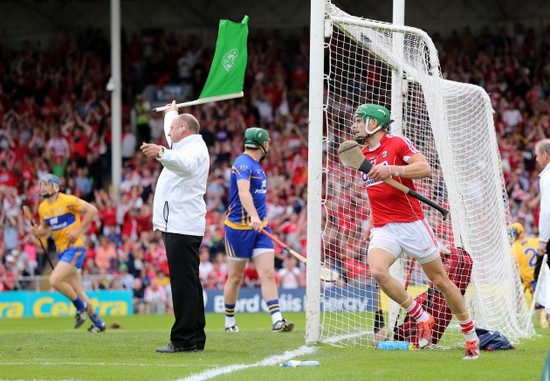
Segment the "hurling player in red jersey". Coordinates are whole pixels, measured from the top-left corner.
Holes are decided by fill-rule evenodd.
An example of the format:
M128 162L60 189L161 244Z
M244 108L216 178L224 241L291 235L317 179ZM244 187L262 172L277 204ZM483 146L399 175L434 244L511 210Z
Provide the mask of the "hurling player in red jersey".
M422 349L432 343L432 330L435 319L418 303L410 296L401 282L390 275L389 268L404 252L414 258L422 267L427 276L444 297L456 317L465 336L466 344L465 360L474 360L479 358L479 340L476 334L474 325L459 289L449 278L444 269L439 253L439 247L432 230L424 217L422 208L418 200L387 184L382 181L390 177L415 190L413 179L419 179L431 176L431 167L424 155L417 150L412 142L405 137L389 134L388 130L391 122L390 113L386 107L375 104L363 104L357 108L353 128L357 138L361 138L366 145L362 153L374 165L368 174L362 174L371 207L368 229L370 232L370 243L368 253L368 263L372 275L386 295L401 305L416 322L418 327L418 347Z

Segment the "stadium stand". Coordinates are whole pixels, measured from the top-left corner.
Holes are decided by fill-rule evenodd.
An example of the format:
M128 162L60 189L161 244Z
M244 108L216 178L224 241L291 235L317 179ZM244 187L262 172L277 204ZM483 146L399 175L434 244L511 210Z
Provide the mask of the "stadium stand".
M123 101L123 142L129 150L125 156L120 189L110 189L111 138L109 93L103 88L109 77L108 40L98 29L74 38L58 40L40 48L29 42L18 48L0 46L0 198L2 203L0 232L0 291L39 288L29 277L42 274L48 265L40 254L40 246L25 228L20 205L28 205L35 214L38 203L37 176L51 171L63 179L62 189L94 203L101 213L90 230L85 274L95 275L94 280L86 283L88 289L133 288L137 300L143 301L144 290L152 284L158 285L159 274L167 274L166 256L159 236L151 231L151 206L155 180L160 170L158 163L145 159L135 146L139 145L137 123L145 123L152 139L163 142L158 116L137 120L139 97L147 84L186 83L194 92L200 91L212 58L212 50L202 46L197 38L176 39L170 34L135 36L124 42L123 75L125 86ZM254 33L249 37L249 64L245 81L245 98L194 107L188 111L200 117L202 132L211 152L212 164L207 196L208 224L204 244L208 249L213 266L205 266L212 273L202 275L206 288L221 288L224 280L223 245L223 217L227 204L227 183L232 159L240 152L242 131L251 124L269 129L273 142L264 166L269 177L269 211L274 231L306 255L306 212L304 207L307 189L308 63L309 35L304 31L298 35L283 36L275 32ZM534 143L550 135L550 24L540 34L518 22L511 30L486 27L478 33L454 30L445 35L434 33L432 37L439 51L442 70L446 78L481 85L490 95L494 106L499 145L513 220L522 223L526 235L537 235L538 207L538 181L534 158ZM113 192L119 192L121 202L116 206L113 201ZM109 245L113 254L105 255L102 245ZM277 267L283 268L282 256L278 252Z

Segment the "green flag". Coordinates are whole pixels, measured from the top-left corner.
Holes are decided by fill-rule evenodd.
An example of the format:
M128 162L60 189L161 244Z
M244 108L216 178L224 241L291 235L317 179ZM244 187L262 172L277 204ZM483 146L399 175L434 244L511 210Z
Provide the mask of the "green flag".
M242 93L247 62L248 15L244 17L241 23L237 23L226 20L220 20L218 35L214 56L206 83L200 95L199 99L232 94Z

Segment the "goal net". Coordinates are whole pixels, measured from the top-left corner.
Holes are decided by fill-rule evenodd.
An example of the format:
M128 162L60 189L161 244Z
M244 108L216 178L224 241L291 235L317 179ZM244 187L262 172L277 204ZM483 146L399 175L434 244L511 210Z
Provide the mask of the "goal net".
M454 282L465 284L464 296L477 327L499 331L515 342L530 336L534 333L515 261L509 253L510 242L506 230L510 219L489 97L481 87L442 79L436 48L426 33L418 29L379 22L349 15L327 1L325 11L323 124L321 211L321 261L342 274L338 282L320 285L320 297L314 300L320 312L319 325L308 324L307 330L319 330L318 341L343 345L372 346L374 330L384 324L390 338L398 337L394 334L417 328L405 320L406 313L381 292L371 277L366 263L368 239L365 235L369 209L363 178L358 171L346 168L339 163L337 149L342 141L352 139L353 114L359 104L376 103L389 107L393 121L391 133L407 136L428 159L433 171L433 177L414 182L418 192L450 210L450 217L444 220L439 212L424 205L424 213L443 247L461 247L469 253L473 262L470 272L464 271L464 279L455 276ZM428 308L440 309L442 297L429 286L429 282L416 262L404 256L391 267L392 274L407 284L409 292ZM448 316L440 327L434 327L438 337L434 344L441 348L463 347L464 339L455 317ZM309 287L319 286L313 281Z

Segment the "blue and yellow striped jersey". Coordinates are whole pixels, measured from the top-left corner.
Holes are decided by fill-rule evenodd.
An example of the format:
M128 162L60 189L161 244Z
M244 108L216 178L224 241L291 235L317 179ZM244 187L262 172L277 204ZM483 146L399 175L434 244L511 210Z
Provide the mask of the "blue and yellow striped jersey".
M267 179L266 175L260 163L255 160L247 154L243 153L235 159L233 163L229 189L229 205L225 225L235 229L245 230L249 230L250 217L243 206L239 197L238 190L237 181L242 179L250 181L250 192L252 196L254 204L260 219L264 222L264 226L267 226L266 207Z
M39 216L51 229L51 233L55 243L57 252L60 253L66 250L69 246L69 242L67 236L67 232L78 228L81 222L80 214L79 210L81 206L82 200L75 196L62 193L58 193L57 200L52 203L46 200L41 202L38 209ZM75 246L84 246L83 238L81 234L72 245Z

